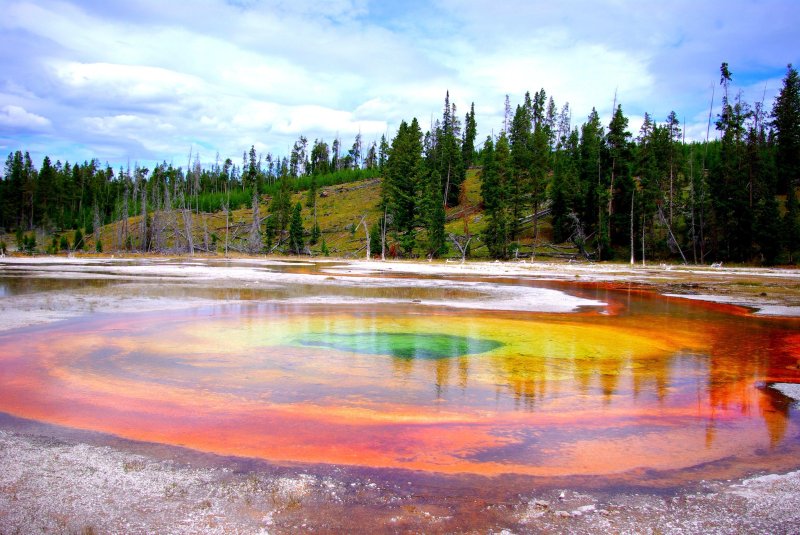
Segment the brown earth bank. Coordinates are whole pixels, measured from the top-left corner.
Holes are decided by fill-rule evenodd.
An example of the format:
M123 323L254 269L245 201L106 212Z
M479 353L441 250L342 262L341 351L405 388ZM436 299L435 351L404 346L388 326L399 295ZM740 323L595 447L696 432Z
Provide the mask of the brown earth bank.
M733 480L707 481L655 491L632 487L604 486L602 481L547 482L524 478L435 477L402 472L384 473L331 466L280 466L239 459L222 458L174 447L137 443L3 417L0 433L0 533L24 533L504 533L796 533L800 524L800 471Z
M769 465L744 478L726 479L724 461L718 468L703 467L704 477L718 473L720 477L698 481L690 474L638 474L637 481L649 480L647 486L627 484L624 477L550 480L512 476L447 476L335 466L281 465L252 460L221 457L172 446L134 442L92 432L68 429L0 415L0 533L407 533L800 533L800 472L796 458ZM437 263L334 261L324 264L288 264L281 268L304 276L333 277L365 277L376 273L396 277L519 278L628 287L745 306L749 312L800 316L800 273L796 270L694 266L632 266L615 264L513 263ZM258 271L251 271L287 259L111 258L0 258L0 275L18 277L63 277L57 292L25 292L0 298L5 330L103 311L166 309L176 306L176 299L153 299L125 294L97 280L119 277L135 280L191 280L198 286L220 290L258 284ZM233 275L219 267L246 268ZM145 273L127 268L148 267ZM73 276L85 282L67 282Z

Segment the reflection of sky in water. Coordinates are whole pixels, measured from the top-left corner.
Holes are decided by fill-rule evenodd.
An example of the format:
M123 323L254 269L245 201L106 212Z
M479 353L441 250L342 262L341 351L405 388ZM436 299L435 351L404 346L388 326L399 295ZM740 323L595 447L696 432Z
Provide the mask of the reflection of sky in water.
M250 305L224 305L173 312L99 317L0 334L0 410L21 416L156 442L182 444L202 450L276 460L339 463L448 472L500 473L507 472L543 475L606 474L642 469L681 469L732 457L745 461L798 449L797 408L762 385L775 381L800 381L795 365L800 357L797 321L756 319L723 314L720 308L627 294L621 304L616 294L598 291L587 297L615 301L614 314L504 314L397 305L302 306L257 302Z

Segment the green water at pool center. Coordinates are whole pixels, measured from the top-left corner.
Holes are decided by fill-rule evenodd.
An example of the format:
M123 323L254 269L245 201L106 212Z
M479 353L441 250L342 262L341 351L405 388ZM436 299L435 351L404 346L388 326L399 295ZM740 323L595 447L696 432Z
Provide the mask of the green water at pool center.
M296 339L295 343L302 346L324 348L369 355L385 355L408 360L414 359L435 360L485 353L503 347L503 343L494 340L453 335L406 332L360 332L358 333L309 333Z

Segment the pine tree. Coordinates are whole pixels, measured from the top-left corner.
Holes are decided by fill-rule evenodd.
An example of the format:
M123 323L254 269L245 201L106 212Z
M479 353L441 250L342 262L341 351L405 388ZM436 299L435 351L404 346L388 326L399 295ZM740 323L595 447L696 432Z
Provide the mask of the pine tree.
M36 232L32 232L23 239L24 249L27 253L31 253L35 252L36 248Z
M551 136L551 130L544 111L545 92L542 88L534 97L531 117L534 123L534 129L530 139L530 167L529 176L530 184L528 188L529 194L529 203L534 214L538 212L541 205L545 201L549 175L551 170L550 156ZM538 219L534 218L534 239L538 238Z
M307 192L306 199L306 207L312 208L315 206L317 195L317 179L316 175L312 174L310 181L309 188Z
M329 149L327 143L321 140L315 140L313 147L312 147L310 164L312 176L328 174L330 172Z
M437 257L445 251L445 234L444 230L445 218L444 200L441 191L441 184L442 180L437 169L433 169L432 171L426 172L422 169L420 172L424 178L425 188L421 202L421 213L424 226L427 232L427 251L429 256ZM425 163L421 163L419 167L424 167Z
M568 136L560 141L557 152L550 192L553 233L553 241L557 243L566 241L572 233L572 220L569 214L576 214L581 213L583 196L579 180L578 168L579 158L578 148L579 144L579 138L577 130L573 130Z
M321 230L319 225L316 221L312 228L311 236L309 242L311 245L315 245L318 241L321 235Z
M289 175L294 178L305 175L309 167L307 159L307 149L308 141L306 137L301 135L299 139L294 144L291 152L290 159Z
M360 131L356 136L353 144L348 154L353 169L360 169L362 160L362 137Z
M772 125L775 131L776 145L776 161L778 176L777 188L779 193L787 193L794 187L800 185L800 77L798 77L798 71L789 64L782 88L775 101L772 112Z
M364 168L371 170L377 168L378 164L377 147L376 143L374 140L370 145L368 150L367 155L364 160Z
M270 214L266 217L265 224L264 238L265 244L265 248L268 253L272 251L275 240L276 234L278 230L277 225L277 216L274 214Z
M302 213L302 205L298 202L294 207L292 214L289 234L290 248L293 253L298 255L302 253L304 249L303 227L301 211Z
M748 187L750 196L748 209L752 212L753 227L753 240L762 261L769 266L775 264L781 251L782 240L781 233L781 221L776 193L776 174L773 163L772 152L767 146L765 126L760 119L761 113L761 106L759 102L755 107L749 127L746 140Z
M511 165L508 184L509 204L511 214L508 224L512 239L516 239L519 229L518 223L530 202L532 191L531 182L532 154L532 103L529 93L526 92L524 105L518 105L511 122L507 140L510 146L510 160Z
M504 104L504 119L503 128L502 132L506 133L508 135L511 125L511 121L512 117L510 99L508 94L506 94Z
M341 169L340 153L341 149L341 141L339 140L338 133L332 144L331 151L331 158L330 169L333 173Z
M386 203L388 212L392 217L394 229L401 246L406 254L411 254L415 243L414 228L417 221L418 173L422 156L422 135L416 117L410 124L402 121L390 148L383 185L382 197Z
M604 133L597 111L593 108L586 122L581 126L581 138L579 150L580 156L579 166L580 190L584 196L582 213L575 214L578 221L587 234L597 236L601 234L600 229L601 215L604 210L600 200L606 198L601 195L601 153L604 147Z
M721 112L716 123L716 128L721 133L719 158L709 172L709 184L712 196L715 225L715 232L717 236L717 258L741 261L749 257L751 253L753 224L752 220L753 214L749 207L749 179L747 171L744 137L746 133L745 122L750 115L749 106L737 95L732 102L728 95L728 89L733 77L726 62L720 68L721 76L720 83L723 87Z
M9 155L5 165L4 196L3 200L4 214L4 226L8 228L22 228L25 223L23 208L24 204L23 188L24 178L24 164L23 153L18 150ZM22 249L21 244L18 248Z
M56 172L52 165L49 157L45 156L40 170L38 174L38 184L36 188L35 211L35 220L47 226L52 222L53 218L52 208L53 203L51 201L53 196L56 178L55 179Z
M548 140L548 145L551 151L555 148L558 133L557 128L557 114L558 116L556 105L554 100L551 95L548 101L547 111L545 117L544 128L547 134Z
M374 257L375 251L379 248L381 241L381 229L379 221L375 221L370 227L369 231L371 250Z
M378 168L382 176L385 172L386 163L388 159L388 155L390 147L385 135L382 135L381 138L378 151Z
M76 229L74 235L73 244L74 250L82 250L84 247L84 242L83 235L80 229Z
M435 149L438 154L433 159L432 164L436 165L443 184L443 192L446 206L457 206L461 183L465 180L465 170L462 160L460 125L455 112L455 104L451 104L449 98L449 91L446 95L441 127L438 132L432 132L435 138Z
M477 126L475 118L474 101L471 105L470 112L465 115L464 130L462 145L462 163L465 170L472 166L475 158L475 144L477 133Z
M668 146L667 162L669 174L668 205L668 222L671 227L674 223L675 195L678 177L678 170L680 166L678 159L678 151L681 132L680 125L675 112L671 111L666 120L665 128L667 129L669 143Z
M796 193L793 188L787 195L786 211L782 221L782 232L786 249L788 253L788 259L790 263L798 261L796 254L800 249L800 210Z
M278 189L272 199L269 207L269 211L276 216L275 224L278 231L282 231L286 229L289 222L291 207L291 188L289 176L284 168L280 178Z
M638 136L638 148L635 159L635 173L638 178L638 186L636 196L636 207L638 214L634 217L641 224L637 235L641 237L641 243L636 244L642 248L648 243L653 246L652 234L646 240L644 236L653 231L657 210L657 204L661 199L660 180L663 174L658 162L659 146L667 131L653 122L649 114L645 113L644 120ZM648 251L640 250L642 256L649 256Z
M764 263L768 265L772 265L776 263L781 247L781 232L782 222L779 215L778 204L774 195L768 195L758 200L754 210L755 226L754 239L757 244Z
M502 132L495 147L491 137L487 137L482 153L483 159L483 168L481 178L481 192L484 202L485 216L487 220L482 238L488 249L491 257L501 259L509 258L509 243L511 238L510 225L509 189L510 151L506 135Z
M249 158L246 170L243 170L243 184L245 189L256 187L258 175L256 153L254 146L251 146L249 153Z
M623 114L621 105L618 105L611 120L606 138L606 142L608 153L607 183L605 220L606 242L601 252L601 258L610 257L610 247L616 244L628 242L622 236L628 237L630 204L631 200L632 184L630 174L630 160L631 156L630 145L631 134L627 130L628 120Z

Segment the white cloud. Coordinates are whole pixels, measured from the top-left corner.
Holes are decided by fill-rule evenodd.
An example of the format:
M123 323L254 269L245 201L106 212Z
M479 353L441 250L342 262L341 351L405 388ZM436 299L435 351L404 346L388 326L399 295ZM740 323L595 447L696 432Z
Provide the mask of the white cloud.
M641 101L646 96L654 78L648 70L646 61L634 54L608 49L600 45L577 44L568 50L559 52L543 47L523 47L523 53L501 54L483 57L476 61L469 73L477 82L494 94L510 93L520 103L526 90L534 93L542 88L560 103L569 102L573 109L588 113L592 106L605 110L611 108L615 91L619 92L620 102L626 97L631 100ZM504 104L501 100L496 105L498 109Z
M253 102L232 118L232 125L249 129L268 128L275 134L287 134L295 137L315 131L338 132L354 135L360 131L365 134L378 134L384 132L387 126L385 121L369 120L360 120L350 112L314 105L292 106L281 106L271 103Z
M673 109L690 123L689 132L703 132L710 91L720 62L728 60L749 101L759 100L768 79L768 108L786 62L800 63L794 24L800 14L800 4L766 0L762 4L734 1L649 3L577 1L571 3L514 1L488 3L477 0L443 0L396 4L357 0L203 0L191 4L145 0L119 2L52 0L1 0L4 8L0 23L0 84L1 124L7 128L48 129L48 136L30 144L97 150L100 157L183 161L190 146L217 147L223 157L237 157L252 144L282 156L300 134L329 141L338 133L346 144L359 130L367 138L388 132L390 138L401 120L417 116L423 126L440 115L446 89L462 116L475 102L480 138L500 127L505 93L516 106L526 92L544 88L559 107L569 101L575 126L582 123L593 105L607 122L615 92L633 126L646 110L660 121Z
M40 131L48 129L51 125L51 120L36 114L28 112L22 107L14 105L5 105L0 108L0 125L17 129Z
M175 101L196 94L203 85L202 81L192 76L157 67L134 65L124 65L109 63L84 63L68 62L53 65L56 75L66 88L73 91L81 98L98 98L123 104L132 102L151 101L162 102L166 100Z

